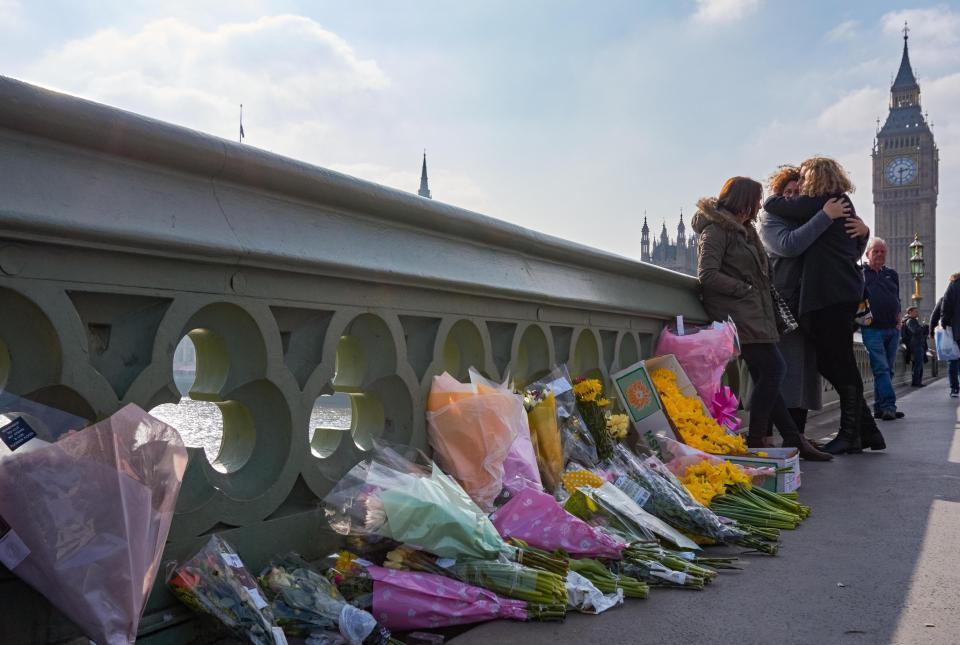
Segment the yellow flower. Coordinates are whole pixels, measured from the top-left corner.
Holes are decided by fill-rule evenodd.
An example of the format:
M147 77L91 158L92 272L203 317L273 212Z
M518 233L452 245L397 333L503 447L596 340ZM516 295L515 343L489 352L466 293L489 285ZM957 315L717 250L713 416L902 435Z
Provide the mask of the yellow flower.
M624 414L611 414L607 416L607 430L611 437L618 440L621 440L625 438L628 432L629 426L629 418Z
M698 463L687 467L680 480L694 498L706 507L716 495L724 494L728 486L740 484L751 488L751 479L737 466L729 462L712 463L705 459Z
M600 398L597 403L599 407L607 407L610 403L608 399L604 398Z
M658 369L651 374L651 378L659 394L667 415L679 434L684 443L705 452L716 454L747 454L746 444L742 437L730 434L705 412L702 402L697 398L683 395L676 383L676 374L667 369Z
M767 457L770 455L766 452L760 451L754 454L759 457Z
M587 379L573 385L573 389L577 400L581 402L586 402L595 401L602 392L603 387L600 381L596 379Z
M339 552L334 567L338 571L344 572L352 570L353 562L357 556L350 552L344 550Z

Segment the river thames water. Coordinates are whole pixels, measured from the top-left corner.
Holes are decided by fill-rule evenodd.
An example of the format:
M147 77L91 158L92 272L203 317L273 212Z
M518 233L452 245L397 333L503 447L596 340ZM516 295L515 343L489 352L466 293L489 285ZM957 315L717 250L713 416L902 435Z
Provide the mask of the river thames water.
M220 448L222 437L222 419L219 409L214 403L205 401L196 401L184 395L179 404L166 404L158 406L150 411L151 415L169 424L178 430L187 446L202 447L211 463L215 460ZM348 395L340 394L322 398L316 403L312 411L309 428L311 432L314 428L349 429L351 422L351 413ZM193 373L180 372L175 374L176 385L182 394L188 392L193 381Z

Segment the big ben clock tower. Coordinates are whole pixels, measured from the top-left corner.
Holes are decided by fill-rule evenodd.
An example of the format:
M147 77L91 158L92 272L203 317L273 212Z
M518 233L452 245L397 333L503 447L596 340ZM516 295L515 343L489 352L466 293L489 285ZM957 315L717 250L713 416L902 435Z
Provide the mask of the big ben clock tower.
M898 72L892 85L888 117L878 132L872 153L873 165L873 192L875 211L875 234L888 243L887 264L900 274L900 295L903 309L912 304L913 282L910 275L909 246L917 233L924 244L926 264L925 276L920 282L923 299L920 304L924 319L928 318L940 294L936 293L936 215L939 155L931 130L921 109L920 90L910 64L908 48L908 30L905 25L902 58Z

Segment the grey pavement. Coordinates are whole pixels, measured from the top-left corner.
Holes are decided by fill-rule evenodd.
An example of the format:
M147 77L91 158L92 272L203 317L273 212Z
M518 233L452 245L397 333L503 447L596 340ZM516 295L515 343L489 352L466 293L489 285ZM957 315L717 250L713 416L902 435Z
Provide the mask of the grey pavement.
M887 439L887 451L840 457L829 463L802 463L801 501L813 506L813 515L796 531L785 531L778 557L748 556L744 571L723 575L703 592L653 589L648 599L629 601L622 607L598 616L572 615L562 624L496 622L479 626L452 640L457 645L500 643L655 643L662 645L698 643L856 645L891 645L960 644L960 435L958 431L958 399L948 399L946 382L943 378L926 387L901 393L900 406L907 418L879 424ZM813 418L810 436L822 436L835 430L835 412Z

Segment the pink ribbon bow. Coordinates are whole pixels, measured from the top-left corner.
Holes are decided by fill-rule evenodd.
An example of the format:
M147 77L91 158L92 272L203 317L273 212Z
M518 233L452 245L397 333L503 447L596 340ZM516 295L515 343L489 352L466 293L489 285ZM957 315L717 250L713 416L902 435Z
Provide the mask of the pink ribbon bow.
M729 386L725 386L716 392L708 407L711 414L717 422L717 423L731 431L736 430L740 424L740 420L735 414L738 407L738 399Z

